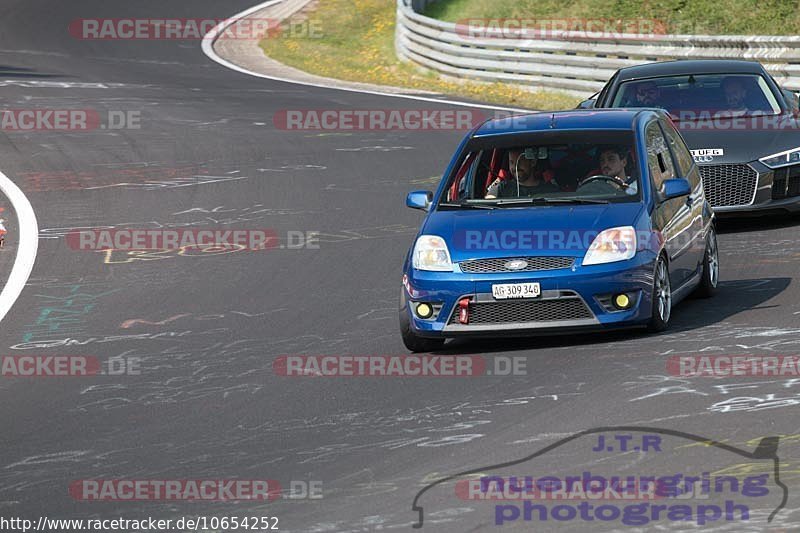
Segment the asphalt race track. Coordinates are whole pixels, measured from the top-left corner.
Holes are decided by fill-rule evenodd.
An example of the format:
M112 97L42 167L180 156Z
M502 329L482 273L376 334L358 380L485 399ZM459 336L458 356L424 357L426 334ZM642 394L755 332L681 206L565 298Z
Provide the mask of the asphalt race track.
M446 105L300 86L248 77L211 62L201 51L199 41L80 41L65 31L71 20L83 17L227 17L250 6L253 0L91 1L5 0L0 11L0 86L4 108L84 109L139 112L140 129L0 133L0 169L24 191L35 209L40 231L39 251L29 283L0 327L0 355L90 355L101 361L136 360L139 373L63 378L0 378L0 515L30 518L172 518L184 516L277 516L283 531L409 530L419 516L411 507L418 491L442 476L519 459L576 432L603 426L642 426L679 431L753 450L761 437L779 436L780 478L788 486L788 501L769 525L765 517L776 505L775 497L752 507L751 523L717 521L703 528L721 531L788 531L800 529L800 378L679 378L666 372L669 355L796 354L800 353L799 219L754 219L720 225L721 291L712 301L688 300L675 309L671 330L663 334L628 333L453 343L444 354L485 355L490 366L496 358L523 358L526 375L462 378L286 377L275 374L272 362L281 355L406 355L396 325L402 261L421 216L403 205L406 191L434 186L463 132L378 131L329 134L275 129L272 116L286 109L447 109ZM63 237L72 227L172 227L187 224L271 228L278 233L320 231L319 247L241 253L134 255L72 250ZM272 502L82 501L70 495L69 484L81 479L235 479L322 482L322 498L283 498ZM423 531L467 531L493 529L493 513L450 495L429 498ZM603 463L597 452L555 450L546 464L590 469ZM538 530L589 531L627 529L614 522L600 525L574 522L544 525ZM676 473L696 459L697 447L658 458ZM628 455L626 466L646 470L647 453ZM658 524L664 530L696 529L689 521ZM746 473L748 459L719 458ZM503 527L527 531L523 522Z

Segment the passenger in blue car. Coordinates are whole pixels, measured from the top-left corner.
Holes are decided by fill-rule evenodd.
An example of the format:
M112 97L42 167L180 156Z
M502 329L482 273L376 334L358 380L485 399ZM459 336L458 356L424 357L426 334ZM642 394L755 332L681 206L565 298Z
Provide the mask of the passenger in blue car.
M486 199L501 198L535 197L545 193L558 192L560 188L554 183L552 171L538 168L538 158L533 150L524 150L520 148L511 148L508 153L509 170L512 178L507 179L497 178L489 187L485 196Z

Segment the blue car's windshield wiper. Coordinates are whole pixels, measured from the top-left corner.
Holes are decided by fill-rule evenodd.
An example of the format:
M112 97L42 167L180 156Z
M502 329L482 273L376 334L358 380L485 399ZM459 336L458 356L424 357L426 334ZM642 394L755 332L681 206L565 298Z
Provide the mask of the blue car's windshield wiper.
M519 198L503 200L499 200L495 205L499 206L510 205L522 205L545 204L554 204L558 203L563 204L608 204L610 201L597 199L579 198L554 198L532 197L530 198Z
M440 203L438 207L451 208L462 208L485 209L494 209L497 207L493 204L486 204L472 203L462 202L460 203Z
M549 203L561 203L584 204L608 204L610 201L601 199L581 198L575 198L570 197L566 198L546 198L545 201Z

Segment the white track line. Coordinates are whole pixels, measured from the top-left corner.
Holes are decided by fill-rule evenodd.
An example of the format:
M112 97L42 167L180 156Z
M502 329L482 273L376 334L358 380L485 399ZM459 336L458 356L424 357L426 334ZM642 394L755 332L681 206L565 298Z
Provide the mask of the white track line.
M13 267L6 283L0 295L0 321L5 317L23 290L33 269L38 249L38 225L36 217L30 202L18 186L0 171L0 190L7 196L15 211L19 230L19 240L17 252Z
M237 21L267 7L280 3L285 0L269 0L239 13L223 21L210 30L204 37L202 41L202 50L209 58L223 66L241 73L261 78L300 85L358 93L431 102L475 108L530 113L533 110L473 103L404 94L397 94L371 90L332 86L319 83L315 83L268 75L245 69L220 57L213 49L213 44L226 28Z

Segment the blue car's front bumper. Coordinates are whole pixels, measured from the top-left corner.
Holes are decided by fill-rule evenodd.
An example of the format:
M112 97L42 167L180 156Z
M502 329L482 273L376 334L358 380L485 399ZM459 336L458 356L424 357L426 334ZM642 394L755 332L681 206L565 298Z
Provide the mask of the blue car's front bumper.
M429 272L409 268L404 279L400 312L407 313L414 334L425 337L450 337L501 334L515 334L524 335L576 329L608 329L644 325L651 319L653 277L656 255L645 251L630 260L603 265L581 266L581 258L576 258L573 268L528 272L509 272L478 274L463 273L456 265L456 272ZM492 284L538 282L541 287L541 296L535 299L495 300L492 295ZM632 303L628 309L619 310L610 305L610 297L621 292L631 296ZM437 311L431 319L420 319L412 309L420 302L431 303ZM459 321L459 301L468 297L469 321L465 324Z

